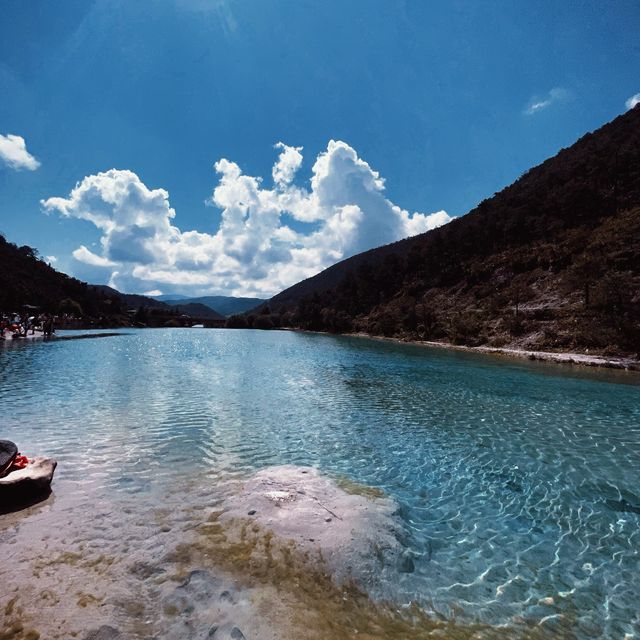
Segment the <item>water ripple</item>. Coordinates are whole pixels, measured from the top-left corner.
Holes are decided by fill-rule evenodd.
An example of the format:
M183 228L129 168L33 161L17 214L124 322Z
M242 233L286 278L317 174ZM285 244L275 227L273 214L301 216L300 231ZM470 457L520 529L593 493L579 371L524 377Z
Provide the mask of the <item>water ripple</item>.
M0 349L0 433L18 442L26 453L54 455L60 463L55 492L93 492L117 508L123 505L144 522L157 507L200 502L217 485L269 464L315 464L327 473L379 488L397 500L414 571L382 582L381 595L402 604L418 602L439 615L502 625L532 624L549 630L549 638L567 629L578 638L632 635L638 627L640 520L640 386L610 383L594 375L560 375L563 369L524 364L494 364L485 358L349 339L278 332L144 330L114 338L30 345Z

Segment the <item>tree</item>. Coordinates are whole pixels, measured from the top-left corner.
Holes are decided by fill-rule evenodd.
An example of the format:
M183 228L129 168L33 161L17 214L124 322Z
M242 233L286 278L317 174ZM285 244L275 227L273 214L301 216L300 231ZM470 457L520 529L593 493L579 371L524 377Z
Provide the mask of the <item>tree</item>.
M571 286L576 286L582 289L584 307L589 309L591 288L600 276L602 272L602 264L601 260L597 260L593 255L583 253L574 261L568 273L568 281Z
M266 330L274 328L274 324L272 319L270 315L261 314L256 317L252 328L257 329Z
M135 322L142 324L147 324L149 315L148 310L145 306L138 307L138 309L134 317Z
M84 315L82 308L78 302L70 298L64 298L60 303L58 307L58 312L80 317Z
M242 315L233 315L226 319L225 326L227 328L241 328L239 329L247 328L248 326L247 318Z

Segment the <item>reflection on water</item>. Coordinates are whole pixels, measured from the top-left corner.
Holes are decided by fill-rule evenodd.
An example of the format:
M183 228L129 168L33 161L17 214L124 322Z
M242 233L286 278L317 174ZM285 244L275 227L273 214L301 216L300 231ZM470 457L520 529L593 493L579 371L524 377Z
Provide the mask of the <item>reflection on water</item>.
M148 532L116 544L117 534L100 534L119 521L142 527L158 522L157 509L168 508L175 516L180 509L213 504L224 483L263 466L286 463L316 466L345 483L365 485L393 497L400 506L404 544L412 560L411 570L377 584L373 595L404 606L416 602L434 616L474 623L540 625L554 638L553 625L569 626L576 637L623 637L638 627L640 520L640 386L605 382L601 374L564 375L570 370L525 364L496 363L489 358L353 339L282 332L149 330L104 339L42 343L0 349L0 435L15 440L26 453L54 455L59 463L52 499L20 523L56 521L59 539L110 549L116 558L136 551L136 540L154 540L154 554L165 554L180 535ZM103 521L103 529L86 524Z

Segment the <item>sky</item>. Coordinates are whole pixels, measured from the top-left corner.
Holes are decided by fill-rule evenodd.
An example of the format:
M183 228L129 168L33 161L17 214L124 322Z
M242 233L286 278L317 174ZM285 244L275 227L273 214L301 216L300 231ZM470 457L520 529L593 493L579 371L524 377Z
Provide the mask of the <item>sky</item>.
M352 254L445 224L517 179L523 172L640 102L640 4L636 0L608 2L545 1L307 0L169 0L139 3L121 0L0 1L0 230L9 241L34 246L53 267L92 283L109 284L124 292L270 296Z

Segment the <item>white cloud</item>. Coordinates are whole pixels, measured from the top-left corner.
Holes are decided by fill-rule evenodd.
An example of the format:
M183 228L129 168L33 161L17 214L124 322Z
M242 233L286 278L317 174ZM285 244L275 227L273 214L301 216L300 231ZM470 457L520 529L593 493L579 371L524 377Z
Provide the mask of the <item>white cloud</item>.
M10 134L5 136L0 133L0 159L11 168L16 170L27 169L32 171L36 169L40 166L40 162L27 151L25 140L21 136Z
M640 93L636 93L626 100L625 105L627 109L628 110L633 108L637 105L640 104Z
M124 291L145 291L161 288L199 293L222 292L233 295L271 295L353 254L440 226L452 219L444 210L431 214L409 213L391 202L384 196L384 180L347 143L331 140L325 152L318 155L313 166L310 188L295 186L294 180L303 160L300 148L278 143L279 156L272 170L273 186L266 189L261 178L244 175L237 164L223 158L213 166L220 176L209 201L223 212L216 232L183 231L172 224L175 214L165 190L148 188L134 172L114 169L84 178L66 198L50 198L41 202L46 211L57 211L64 216L88 220L101 230L101 256L82 246L73 252L74 258L86 265L108 269L110 284Z
M296 173L302 164L303 158L301 152L303 148L288 146L279 141L274 148L282 150L277 161L274 165L272 171L273 182L280 187L284 188L292 182Z
M536 97L532 98L529 104L524 111L524 115L533 115L541 111L546 109L552 105L559 102L565 102L569 97L569 93L565 88L557 87L550 90L546 96L542 97Z
M51 264L55 264L58 260L58 258L57 257L53 255L48 255L50 256L45 256L45 260L51 265Z
M90 266L106 268L116 267L117 263L91 252L88 248L82 245L72 252L73 257L78 261Z
M144 294L146 296L150 296L150 297L163 295L162 294L162 291L158 289L152 289L154 290L145 291Z

